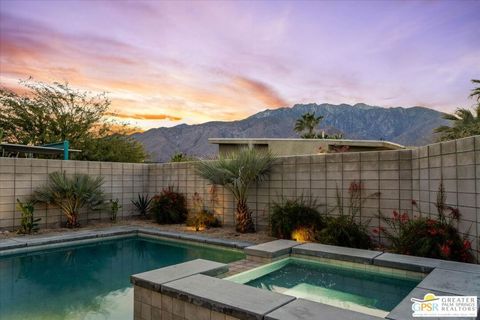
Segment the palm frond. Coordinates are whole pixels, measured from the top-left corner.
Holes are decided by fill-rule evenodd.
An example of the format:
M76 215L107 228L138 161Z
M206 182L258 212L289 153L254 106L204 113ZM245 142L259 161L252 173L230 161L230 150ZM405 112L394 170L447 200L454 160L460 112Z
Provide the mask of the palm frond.
M268 175L274 160L273 154L266 152L261 152L254 149L249 149L245 148L235 153L221 156L216 160L210 161L201 161L197 164L196 171L202 177L208 180L214 184L221 185L231 191L237 200L241 200L246 199L247 192L252 183L263 181Z

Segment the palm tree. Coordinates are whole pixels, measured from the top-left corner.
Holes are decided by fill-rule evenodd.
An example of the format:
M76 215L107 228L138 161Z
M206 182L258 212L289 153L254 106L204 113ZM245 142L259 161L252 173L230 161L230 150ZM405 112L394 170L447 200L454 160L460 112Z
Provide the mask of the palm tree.
M67 177L65 172L54 172L49 175L49 180L46 185L35 191L34 195L34 199L39 202L56 205L61 209L67 218L67 227L79 227L78 218L79 210L84 207L88 207L93 210L98 209L104 202L104 195L102 190L103 178L99 177L93 178L85 174L76 174L71 177Z
M476 99L479 104L480 102L480 80L472 79L474 80L471 80L472 83L478 85L477 87L473 89L469 97L474 98Z
M237 202L236 211L236 230L241 233L254 232L255 228L252 217L252 213L247 204L248 189L254 183L262 181L268 176L274 160L274 156L268 152L260 152L254 149L244 148L237 152L229 155L224 155L213 161L199 161L196 168L198 174L202 177L210 181L214 184L223 186L232 193Z
M298 119L296 121L294 129L297 133L301 134L301 138L308 139L312 139L316 138L317 134L315 132L315 128L320 122L323 118L323 116L320 116L316 117L314 112L312 113L308 112L304 114ZM302 132L307 131L306 134Z
M474 112L466 108L459 108L452 114L445 114L443 118L452 122L452 126L441 126L435 129L434 133L440 133L440 137L439 140L442 141L462 138L480 134L480 87L475 87L470 95L471 98L475 98L478 102ZM476 84L480 84L480 80L472 80L472 83Z

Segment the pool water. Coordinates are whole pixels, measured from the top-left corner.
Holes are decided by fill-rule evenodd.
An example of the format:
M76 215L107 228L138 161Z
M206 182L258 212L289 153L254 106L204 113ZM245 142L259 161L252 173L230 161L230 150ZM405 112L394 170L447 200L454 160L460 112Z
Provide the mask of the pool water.
M392 274L368 271L364 267L360 269L338 265L334 265L294 258L289 258L242 273L228 278L230 280L251 286L315 301L376 316L384 316L403 300L406 295L420 283L420 278L408 278L404 276L396 276Z
M97 242L92 244L60 248L47 251L39 251L0 258L0 319L47 319L51 320L62 319L133 319L133 289L128 278L134 274L199 258L226 263L241 259L245 256L239 251L224 249L203 245L195 245L172 241L150 239L138 237L130 237L116 240Z

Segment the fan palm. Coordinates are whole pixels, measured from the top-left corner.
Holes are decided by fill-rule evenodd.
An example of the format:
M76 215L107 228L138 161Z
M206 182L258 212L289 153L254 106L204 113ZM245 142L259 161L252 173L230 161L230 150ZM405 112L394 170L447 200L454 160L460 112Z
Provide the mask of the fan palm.
M440 137L439 140L442 141L462 138L466 137L480 134L480 104L475 109L475 115L471 110L464 108L460 108L456 110L453 114L445 114L443 117L444 119L452 121L452 126L441 126L435 129L435 133L440 133Z
M452 122L452 126L441 126L435 129L434 133L440 133L439 141L457 139L480 134L480 87L475 87L472 91L469 97L473 98L477 100L477 105L474 109L475 113L468 109L464 108L459 108L452 114L445 114L443 118ZM474 84L480 85L480 80L472 80L473 85Z
M93 178L84 174L76 174L71 177L67 177L65 172L54 172L49 175L49 180L47 184L35 191L34 196L36 201L54 205L60 208L67 218L67 227L79 227L78 216L80 209L87 207L93 210L99 209L104 202L104 195L102 190L103 178L99 177Z
M315 128L320 122L323 118L323 116L320 116L316 117L314 112L312 113L306 112L308 113L303 114L298 120L297 118L294 129L297 133L301 134L301 138L310 139L314 139L317 135L315 131ZM307 131L306 134L302 132Z
M217 160L211 161L200 161L196 168L199 175L215 184L223 186L232 193L237 202L236 211L236 230L241 233L254 232L255 228L252 217L252 213L247 204L248 189L254 183L262 181L267 177L273 164L274 156L268 152L260 152L254 149L244 148L237 152L229 155L220 156Z
M480 80L472 79L474 80L471 80L474 85L477 85L477 87L473 89L469 97L476 99L479 104L480 102Z

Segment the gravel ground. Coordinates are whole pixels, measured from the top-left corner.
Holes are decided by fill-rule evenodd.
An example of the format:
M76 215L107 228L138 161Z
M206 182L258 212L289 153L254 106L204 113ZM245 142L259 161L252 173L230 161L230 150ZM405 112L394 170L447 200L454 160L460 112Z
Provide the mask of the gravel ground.
M231 239L256 243L261 243L270 241L276 239L270 236L269 236L267 232L262 230L255 233L247 234L242 234L235 231L234 227L227 226L218 228L213 228L199 231L195 231L192 227L188 227L183 224L165 225L160 225L150 220L135 218L134 219L122 220L116 223L99 221L94 221L75 229L61 228L42 228L37 232L33 234L41 234L41 235L71 232L104 228L112 226L118 226L133 225L153 227L165 231L179 232L203 235L211 237L226 239ZM0 232L0 239L5 238L22 236L14 232Z

